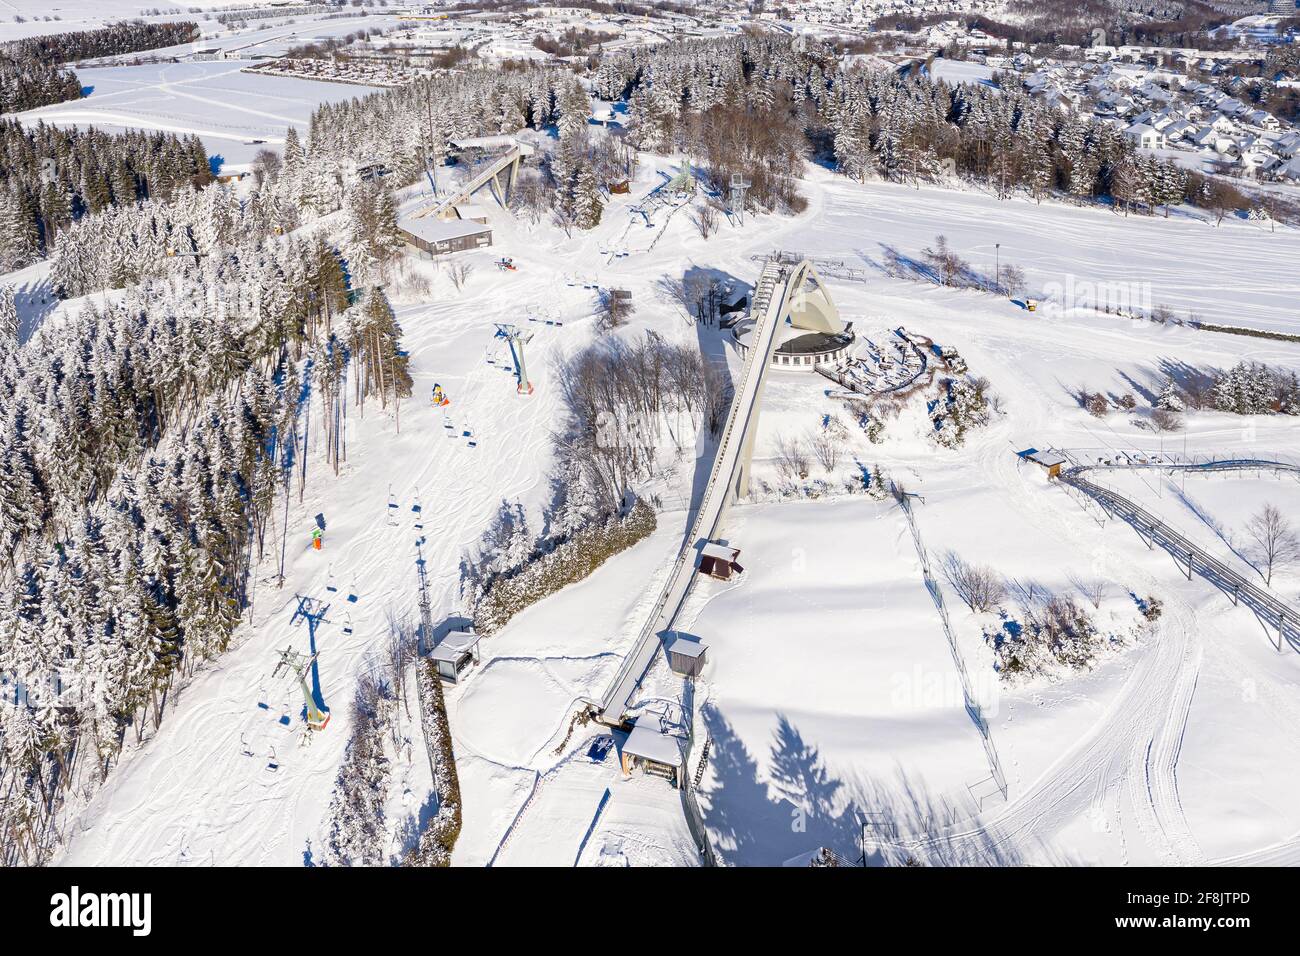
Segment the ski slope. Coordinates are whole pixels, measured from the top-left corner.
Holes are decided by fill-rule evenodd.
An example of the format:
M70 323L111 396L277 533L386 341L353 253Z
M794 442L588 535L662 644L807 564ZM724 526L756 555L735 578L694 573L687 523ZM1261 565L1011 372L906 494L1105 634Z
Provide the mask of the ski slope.
M698 504L689 454L654 479L668 506L654 536L515 620L482 644L483 662L447 696L466 808L456 864L693 863L677 795L645 778L622 781L612 760L590 756L606 729L584 727L556 754L577 705L685 707L690 693L655 654L661 629L716 631L715 698L750 756L767 754L778 714L789 712L839 788L821 836L854 858L859 830L844 813L850 805L892 819L873 861L910 853L927 862L1154 863L1294 861L1300 825L1298 656L1279 655L1249 612L1116 524L1101 528L1087 510L1016 463L1023 447L1143 447L1157 441L1137 414L1091 418L1073 397L1081 385L1110 394L1158 392L1168 373L1253 359L1300 369L1300 346L1135 323L1080 310L1031 315L999 297L884 276L883 244L915 257L942 231L959 253L991 272L995 241L1037 289L1049 283L1153 281L1157 300L1227 322L1299 331L1292 304L1299 233L1240 223L1133 217L1051 203L1001 202L979 193L855 183L809 168L807 213L786 219L762 216L703 240L684 215L660 216L649 229L628 210L673 161L646 160L630 196L611 199L599 229L567 238L550 226L514 222L490 207L496 248L465 255L475 269L462 293L440 275L429 293L398 301L416 392L397 420L373 406L349 412L347 464L336 479L312 447L306 498L290 504L285 586L274 587L275 560L260 565L251 618L231 650L183 686L162 727L128 752L71 827L61 863L299 865L319 842L350 725L348 698L387 634L387 616L415 610L415 541L422 536L437 618L458 612L459 562L503 499L520 499L534 516L548 499L549 433L563 414L550 372L554 361L593 340L594 291L563 278L581 270L602 286L631 289L638 310L623 334L694 343L730 368L736 399ZM746 290L773 247L853 260L870 281L828 283L842 314L859 329L907 326L955 348L998 392L1004 412L958 451L938 451L904 411L878 446L852 430L830 483L877 464L925 498L916 516L936 557L951 549L1016 579L1068 594L1070 574L1097 566L1112 584L1098 617L1120 633L1136 618L1131 594L1160 594L1167 612L1158 627L1118 646L1090 673L1001 689L993 727L1011 790L1007 802L973 809L961 792L982 761L978 739L944 707L934 719L953 733L892 734L914 717L885 679L941 679L952 660L928 624L915 558L874 521L846 540L826 529L842 506L825 501L728 507L726 493L759 381L716 331L697 329L662 291L660 280L711 269ZM798 555L838 541L844 581L799 591L806 670L796 686L771 654L744 661L744 627L789 580ZM766 377L753 461L755 485L776 481L777 437L802 436L843 410L816 375L777 371ZM297 748L296 688L268 683L278 649L307 639L291 622L298 594L330 604L317 633L323 696L334 717L309 748ZM1238 418L1209 412L1189 417L1184 440L1192 453L1254 447L1300 456L1294 419L1259 417L1248 439ZM725 526L762 544L772 573L743 577L727 595L693 577L693 548ZM530 312L565 322L536 329L528 352L537 392L521 398L491 336L494 321L526 322ZM719 787L716 811L757 836L790 822L765 815L776 791L760 769L734 802ZM878 637L814 641L827 607L851 608ZM992 667L977 618L960 611L952 620L965 658L976 672ZM875 736L843 733L831 702L856 695ZM603 250L638 231L655 247L611 259ZM452 429L424 401L435 381L448 391ZM780 799L810 803L819 786L808 776ZM309 550L317 513L326 519L324 552ZM503 276L490 263L512 255L520 271Z

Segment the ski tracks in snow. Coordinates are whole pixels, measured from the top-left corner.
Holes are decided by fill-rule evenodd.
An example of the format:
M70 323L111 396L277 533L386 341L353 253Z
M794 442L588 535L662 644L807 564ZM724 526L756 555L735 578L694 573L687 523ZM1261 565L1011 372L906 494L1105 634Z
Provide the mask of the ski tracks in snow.
M966 844L1015 850L1033 845L1085 814L1094 828L1104 830L1114 823L1125 863L1130 851L1123 830L1121 808L1126 796L1145 842L1163 862L1189 864L1204 860L1186 822L1178 792L1176 770L1184 732L1199 673L1202 652L1190 606L1171 593L1163 626L1148 643L1132 652L1138 659L1115 701L1086 734L1022 792L989 817L987 823L912 842L917 849ZM1094 548L1065 515L1038 502L1035 495L1015 492L1022 480L1008 454L997 443L1001 436L992 436L982 455L985 467L1008 489L1033 521L1069 538L1085 554ZM1151 576L1131 568L1125 572L1155 584Z

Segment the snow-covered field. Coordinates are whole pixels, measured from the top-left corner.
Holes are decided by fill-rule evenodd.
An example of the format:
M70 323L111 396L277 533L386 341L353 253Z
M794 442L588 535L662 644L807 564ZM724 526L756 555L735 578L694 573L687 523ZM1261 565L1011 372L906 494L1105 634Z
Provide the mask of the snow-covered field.
M292 506L286 585L277 591L262 568L251 619L237 645L185 688L159 732L126 757L75 825L63 863L297 863L320 832L349 729L346 701L387 634L387 615L414 612L417 540L422 539L438 618L455 616L458 563L504 497L537 509L546 498L550 432L560 412L551 363L593 337L594 293L565 279L576 274L632 291L637 311L625 335L652 329L670 341L697 342L737 373L740 359L716 331L699 331L661 291L661 280L703 268L752 284L762 265L752 257L779 247L839 259L866 272L867 281L827 280L844 316L866 331L902 325L955 348L1000 397L1001 413L956 451L937 450L907 412L887 425L884 444L872 445L813 373L773 372L755 451L755 478L775 481L776 436L801 435L838 415L849 432L834 479L878 464L918 496L915 518L933 563L950 549L1020 582L1064 594L1074 573L1104 576L1109 591L1097 615L1121 639L1091 673L997 689L979 618L946 593L959 655L990 696L984 713L1008 783L1008 798L980 799L969 788L990 772L955 678L956 666L900 510L865 498L739 505L724 520L748 570L736 583L702 585L691 598L688 629L710 645L710 662L695 689L714 748L700 792L707 824L724 863L778 863L823 843L856 859L864 819L872 823L871 857L956 862L1175 863L1234 858L1300 859L1300 747L1295 742L1300 658L1276 651L1249 612L1147 547L1123 524L1100 526L1076 500L1015 459L1024 447L1155 447L1138 414L1091 418L1076 402L1077 390L1157 392L1170 371L1256 360L1300 369L1300 345L1108 318L1086 310L1032 313L995 295L888 278L879 267L887 246L914 257L940 233L979 269L1019 264L1032 288L1069 282L1152 283L1153 301L1219 321L1298 332L1295 230L1146 218L940 189L854 183L810 167L807 213L792 219L762 217L703 241L682 211L646 227L627 207L675 164L644 162L631 198L613 197L598 230L568 238L549 225L527 226L491 209L495 249L465 255L474 271L460 293L441 275L430 292L399 308L417 395L395 419L372 408L349 427L348 461L337 479L316 460L307 501ZM622 780L602 729L590 724L557 752L578 698L599 693L638 631L682 536L696 468L689 456L660 488L668 505L656 534L483 641L483 662L447 694L465 807L456 864L695 863L678 793L653 777ZM317 633L324 696L335 716L308 749L277 721L294 688L269 682L275 649L307 640L291 619L300 594L330 604ZM1300 455L1294 418L1259 417L1247 447L1239 418L1211 412L1188 415L1189 452L1245 454L1257 447ZM492 323L526 323L531 312L565 324L530 324L529 365L537 392L517 397ZM692 693L657 660L642 689L644 710L693 707ZM1234 527L1248 506L1197 490L1206 510ZM1145 629L1130 592L1164 599L1163 619ZM451 396L450 427L424 401L435 381ZM324 551L312 552L307 537L318 513L326 522ZM306 112L240 97L252 110L298 117ZM180 87L199 96L206 83L242 82L220 72ZM520 271L498 274L490 260L513 255Z
M61 0L51 3L40 0L0 0L0 41L41 35L98 29L124 19L138 19L157 20L194 18L194 11L230 5L224 0L186 0L185 5L147 4L138 0ZM154 10L166 15L153 16Z
M1102 472L1096 476L1100 483L1124 495L1168 523L1200 547L1263 584L1267 565L1259 542L1251 535L1250 522L1264 504L1272 504L1286 515L1300 514L1300 483L1294 473L1263 471L1198 474L1193 473ZM1300 575L1294 565L1275 569L1270 588L1293 603L1300 597ZM1260 449L1259 457L1269 459L1268 451Z
M274 55L309 38L327 37L351 33L361 26L390 26L397 22L394 16L368 10L344 10L345 16L329 18L290 11L249 19L246 26L229 27L215 18L233 8L242 12L256 10L255 4L234 5L224 0L188 0L183 4L145 5L136 0L68 0L53 5L37 0L0 0L0 41L44 35L93 30L126 20L142 19L148 22L193 21L198 24L203 39L199 45L224 49L239 48ZM192 44L149 51L144 54L184 55L193 52Z
M343 101L370 92L370 88L240 72L250 61L231 60L84 69L77 74L89 92L82 100L45 107L19 114L23 123L97 127L111 132L129 127L199 135L215 167L250 162L260 149L279 148L290 125L305 133L311 113L322 103Z
M696 589L682 627L707 641L712 665L696 692L704 700L704 726L714 743L701 788L706 820L721 858L735 865L779 863L819 844L851 849L857 837L856 813L845 811L862 782L905 780L909 787L962 805L968 787L989 775L975 729L965 713L960 682L933 603L925 587L906 521L893 503L864 499L760 505L735 510L728 524L729 542L741 548L746 577L736 584L709 582Z

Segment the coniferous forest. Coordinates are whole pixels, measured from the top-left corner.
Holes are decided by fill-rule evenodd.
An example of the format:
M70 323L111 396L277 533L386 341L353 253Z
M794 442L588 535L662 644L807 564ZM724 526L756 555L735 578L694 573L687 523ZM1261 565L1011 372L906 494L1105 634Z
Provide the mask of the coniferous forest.
M159 132L131 131L112 135L95 130L67 129L39 124L27 128L14 121L0 120L0 272L22 267L52 252L59 236L85 215L101 213L113 205L128 205L147 198L169 198L179 191L203 187L213 180L207 155L198 137Z
M84 59L133 53L191 42L199 36L198 25L190 21L178 22L148 23L140 21L126 21L87 31L76 31L32 37L0 44L0 113L16 112L80 98L83 89L75 73L60 65Z

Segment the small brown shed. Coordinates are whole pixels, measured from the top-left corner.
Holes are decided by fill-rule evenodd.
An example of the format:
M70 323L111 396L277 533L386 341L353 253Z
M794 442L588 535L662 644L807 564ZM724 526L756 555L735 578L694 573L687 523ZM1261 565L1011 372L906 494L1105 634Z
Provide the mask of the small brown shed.
M1033 462L1044 469L1048 479L1053 479L1058 477L1064 464L1068 461L1066 457L1056 452L1048 451L1040 451L1036 449L1030 449L1019 454L1025 460Z
M677 635L667 644L666 651L671 670L677 675L698 678L706 661L707 645L693 637Z
M735 547L710 541L702 547L697 567L699 572L720 580L729 580L735 575L741 573L744 569L735 561L741 551Z

